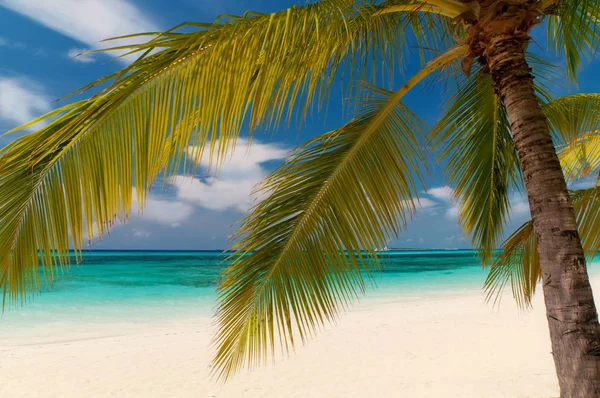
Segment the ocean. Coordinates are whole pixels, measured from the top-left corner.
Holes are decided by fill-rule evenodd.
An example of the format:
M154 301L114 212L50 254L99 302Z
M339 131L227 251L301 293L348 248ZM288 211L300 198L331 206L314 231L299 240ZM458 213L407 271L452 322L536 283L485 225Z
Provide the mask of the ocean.
M202 251L186 252L152 251L85 251L81 265L70 267L68 271L57 277L53 283L44 285L40 292L18 308L6 308L0 320L0 332L17 330L29 327L50 327L84 322L89 325L119 322L140 323L159 319L166 322L181 317L212 316L216 307L216 289L227 255L221 252ZM361 300L407 297L420 298L450 291L481 290L487 272L480 266L475 250L406 251L388 251L382 261L382 271L374 274L373 284L369 284L366 294ZM510 299L510 291L505 291L505 299Z

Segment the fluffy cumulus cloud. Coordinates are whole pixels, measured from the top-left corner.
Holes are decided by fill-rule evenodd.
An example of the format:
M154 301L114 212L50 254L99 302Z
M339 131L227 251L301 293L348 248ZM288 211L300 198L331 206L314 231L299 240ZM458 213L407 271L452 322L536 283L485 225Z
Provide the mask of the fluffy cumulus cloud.
M443 186L441 187L432 188L427 191L427 194L433 197L442 203L446 207L444 211L444 215L447 219L455 221L458 220L460 213L460 206L456 203L454 189L448 186Z
M241 140L217 173L201 179L182 176L176 176L173 182L174 194L161 195L157 193L150 193L146 200L146 205L141 213L137 213L138 204L134 187L132 208L134 217L140 220L149 221L175 228L179 228L195 213L195 206L214 211L234 210L241 212L247 211L255 199L251 193L254 188L268 173L263 164L268 161L284 159L289 151L276 144L266 144L255 142L251 145ZM200 166L207 174L209 170L207 161L203 161ZM425 204L429 204L426 199L421 199ZM139 234L134 236L143 237ZM195 149L191 148L190 153Z
M442 186L444 187L438 187L429 189L426 193L431 196L441 201L449 203L454 201L454 191L451 187L447 186Z
M417 211L429 215L438 215L439 213L438 211L440 207L438 202L430 199L426 197L420 197L419 199L413 198Z
M436 216L442 212L446 218L452 220L458 220L460 207L455 203L454 190L448 186L429 188L425 193L430 199L421 199L421 201L426 200L428 205L425 207L427 214Z
M3 123L12 127L25 123L47 112L52 108L50 99L46 94L42 86L31 80L21 77L4 77L0 76L0 119ZM29 129L34 129L39 126L33 126Z
M177 196L183 200L195 203L202 207L213 210L223 210L231 208L241 211L247 210L252 205L252 197L250 193L255 185L260 179L253 178L234 180L236 179L223 180L215 178L210 181L206 182L177 175L175 183L177 187Z
M458 219L460 215L460 206L458 205L453 205L449 207L448 207L445 212L445 217L452 220L458 220Z
M146 200L146 205L142 212L138 213L137 211L138 205L135 187L133 191L132 210L132 215L141 219L171 226L172 228L176 228L180 226L182 222L189 218L194 212L193 206L187 203L176 200L163 199L159 199L150 194Z
M21 0L0 0L0 4L68 37L72 38L93 48L98 48L106 44L98 43L103 39L135 33L160 30L148 15L135 6L133 2L126 0ZM118 45L123 43L114 42L110 44Z
M437 215L442 212L448 220L458 220L460 213L460 205L455 200L454 189L448 186L443 186L429 189L426 193L431 199L421 199L421 201L426 200L425 205L420 207L424 207L429 215ZM509 198L510 206L510 215L512 219L521 220L529 216L529 208L526 198L518 194L514 194Z
M420 199L416 200L417 203L417 207L421 209L433 208L439 206L439 203L427 198L419 198Z
M82 63L93 63L96 61L93 55L91 54L83 54L84 52L89 51L89 49L79 48L71 48L67 53L68 58L69 58L75 62Z
M284 159L289 151L275 144L264 144L256 142L250 145L245 141L240 141L217 174L201 179L179 176L175 177L175 186L177 190L177 198L210 210L220 210L233 209L244 212L251 206L255 198L250 194L254 187L267 175L267 170L261 165L267 161ZM208 164L205 159L201 164L207 172ZM193 153L193 148L189 151Z

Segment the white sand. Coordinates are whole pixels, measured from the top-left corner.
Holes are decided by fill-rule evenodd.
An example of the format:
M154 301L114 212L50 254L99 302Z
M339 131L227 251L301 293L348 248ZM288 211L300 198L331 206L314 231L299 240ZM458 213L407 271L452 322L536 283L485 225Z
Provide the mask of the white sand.
M0 334L0 397L324 397L550 397L558 394L541 294L536 295L534 311L522 312L516 310L508 291L499 309L485 304L481 292L446 294L424 300L409 298L391 300L365 299L342 318L337 326L329 328L290 357L278 359L275 364L241 374L222 387L208 377L211 354L211 320L203 318L182 320L174 323L131 326L119 324L107 325L83 335L67 330L35 331L18 335ZM597 278L593 285L600 286Z

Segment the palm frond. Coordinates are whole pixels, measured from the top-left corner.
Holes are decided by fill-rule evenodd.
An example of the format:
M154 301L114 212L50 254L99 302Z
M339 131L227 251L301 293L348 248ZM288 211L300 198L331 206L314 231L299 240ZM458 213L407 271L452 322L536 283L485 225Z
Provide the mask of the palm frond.
M502 250L493 263L484 285L488 301L493 298L498 301L506 285L510 283L513 296L520 307L526 307L531 305L531 300L536 290L536 285L541 279L541 273L538 256L536 239L532 229L532 221L527 221L512 234L502 245ZM600 228L600 187L594 187L589 189L570 191L570 195L577 221L579 234L582 241L582 245L588 261L594 258L600 248L600 236L597 232Z
M591 60L596 54L600 40L600 5L597 0L580 0L568 1L556 0L547 5L547 38L550 48L565 57L567 77L575 80L578 68L582 63L582 59L587 58Z
M467 233L472 236L473 245L479 248L484 263L490 262L492 252L496 247L509 213L509 195L511 187L515 187L520 179L518 159L510 133L508 119L502 103L494 92L489 76L477 73L468 78L462 79L455 94L451 98L448 110L431 133L432 147L441 149L440 160L444 161L450 183L455 187L455 194L460 207L460 222Z
M294 342L292 322L296 322L301 339L315 331L316 326L335 317L335 308L351 298L363 284L361 271L371 271L375 259L373 249L384 245L389 234L397 232L398 226L406 223L414 207L413 198L418 193L412 172L419 169L423 160L417 139L422 127L415 117L398 103L375 128L371 127L381 108L387 105L388 95L382 93L368 105L364 104L364 114L342 128L319 137L296 150L289 161L263 182L261 192L272 192L268 198L258 205L244 222L238 233L242 238L236 260L226 272L221 291L218 318L221 329L217 339L220 348L215 363L224 378L247 362L264 360L268 348L273 348L276 328L282 340Z
M448 100L448 108L430 134L432 148L439 150L439 160L443 163L450 182L455 188L455 197L459 206L459 221L467 235L471 236L473 246L478 248L483 264L489 264L492 260L493 252L497 247L510 213L509 196L511 192L519 191L522 184L519 162L510 131L510 124L503 104L493 89L490 76L482 73L479 66L474 66L469 77L461 76L457 81L457 89ZM558 75L557 69L545 59L532 53L526 53L527 60L537 78L535 82L536 94L543 105L552 98L553 85Z
M559 98L544 106L543 110L549 122L555 143L558 148L558 154L566 179L570 181L588 176L599 169L600 165L600 94L579 94Z
M531 68L534 76L535 76L534 85L535 92L539 100L542 105L546 104L552 101L556 98L554 91L560 87L559 82L564 79L564 70L556 66L554 62L546 57L530 52L526 52L525 56L528 64Z
M578 230L582 243L583 249L589 262L596 256L600 247L600 235L598 232L600 229L600 187L596 186L588 189L570 191L570 195L578 225Z
M484 285L487 300L494 299L496 303L500 298L505 286L510 283L513 295L518 305L522 308L530 306L537 284L541 278L536 238L533 232L533 221L528 221L520 227L503 243L501 252L494 261Z
M210 24L187 24L188 33L175 29L159 34L148 42L121 48L139 56L138 60L122 70L87 86L83 90L102 84L104 88L91 98L49 113L38 120L56 117L36 133L21 138L2 150L0 157L0 285L6 299L22 300L39 286L38 252L51 277L55 266L69 263L68 248L82 249L85 224L89 240L97 229L100 235L106 233L115 221L127 219L131 205L131 187L135 183L139 206L143 208L146 193L158 176L193 170L203 156L217 167L235 143L242 126L270 128L290 118L296 108L303 114L326 97L336 73L348 66L359 71L348 80L365 77L368 63L381 57L388 63L398 58L405 46L405 37L409 34L427 40L426 25L450 19L430 13L410 12L380 13L389 3L377 5L351 0L326 0L270 14L248 13L241 17L227 17Z
M383 246L388 236L397 234L414 212L423 161L420 138L423 127L420 121L399 102L406 92L429 73L465 53L466 48L459 48L435 60L394 94L373 87L373 96L362 101L362 114L341 128L314 139L296 150L287 162L264 181L259 191L269 196L256 206L238 230L237 252L220 288L218 319L217 352L214 369L222 379L243 367L265 360L269 352L274 352L277 336L282 349L287 350L294 342L295 331L303 340L326 321L334 319L340 306L346 305L364 285L362 273L368 273L377 266L376 248Z
M51 280L56 266L69 264L69 242L77 249L83 247L84 225L89 239L94 235L94 228L102 235L117 218L124 219L128 214L131 207L133 154L132 145L139 149L149 146L149 137L144 135L120 134L115 126L99 141L93 136L77 137L79 130L61 130L62 126L72 122L78 115L92 105L92 101L83 101L63 115L49 126L14 142L3 150L0 159L0 192L2 205L0 209L0 286L3 291L3 304L9 301L15 304L24 301L26 292L36 291L40 283L39 261ZM142 155L135 158L136 176L145 176L150 165Z
M600 96L593 94L582 94L559 98L544 105L543 110L548 119L555 142L559 149L559 156L566 176L571 179L584 176L600 167L600 154L598 150L598 132L600 121ZM529 306L537 283L541 280L541 276L537 254L535 237L532 232L532 222L528 221L509 237L502 245L503 252L496 258L485 283L488 299L494 297L498 300L504 287L510 283L516 301L520 307ZM594 257L600 248L600 236L597 232L600 228L600 187L569 191L578 225L578 229L584 251L589 261Z

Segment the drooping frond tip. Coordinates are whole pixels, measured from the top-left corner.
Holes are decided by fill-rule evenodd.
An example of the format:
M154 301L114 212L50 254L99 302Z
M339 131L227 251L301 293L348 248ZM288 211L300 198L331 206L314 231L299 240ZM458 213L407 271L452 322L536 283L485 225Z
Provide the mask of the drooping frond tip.
M379 94L363 109L364 113L344 127L320 137L299 148L286 163L263 182L261 190L270 196L255 207L238 232L241 238L233 264L227 271L220 292L218 351L215 366L221 377L226 377L242 366L262 361L274 350L278 339L283 350L294 344L296 334L303 340L325 322L334 319L338 308L348 302L363 286L362 274L370 272L377 264L374 248L384 246L387 237L407 222L414 208L413 199L418 191L414 172L421 169L423 160L418 139L422 126L407 109L398 103L374 126L380 109L386 105L386 95Z
M460 80L455 94L451 97L447 111L431 134L432 148L441 148L440 161L444 162L450 183L453 185L460 209L459 220L467 235L472 236L473 245L479 248L483 263L489 263L500 239L510 211L509 194L517 185L520 180L518 159L509 130L509 122L504 107L492 87L490 76L475 73Z
M537 284L541 278L537 248L537 244L533 230L533 223L529 220L519 228L503 243L502 250L493 263L484 285L487 300L498 302L505 286L510 283L513 296L520 308L531 306L531 300L535 292Z
M550 48L565 57L567 77L575 82L578 69L586 58L590 60L596 56L600 43L600 6L597 0L571 0L567 1L557 0L547 0L542 1L548 21L547 26L547 38Z
M303 340L325 322L334 319L337 313L363 286L363 273L368 274L377 264L376 248L384 246L389 235L395 235L408 221L415 209L415 200L422 182L419 175L424 166L421 135L423 127L416 117L399 102L407 91L434 71L461 56L467 49L459 47L434 59L395 93L373 88L371 96L363 100L360 115L345 126L315 139L296 150L289 160L262 183L260 191L268 195L244 221L237 234L240 239L233 262L225 274L225 279L220 289L220 305L217 317L220 328L216 341L218 349L213 371L224 380L240 368L262 361L279 346L286 352L298 336Z

